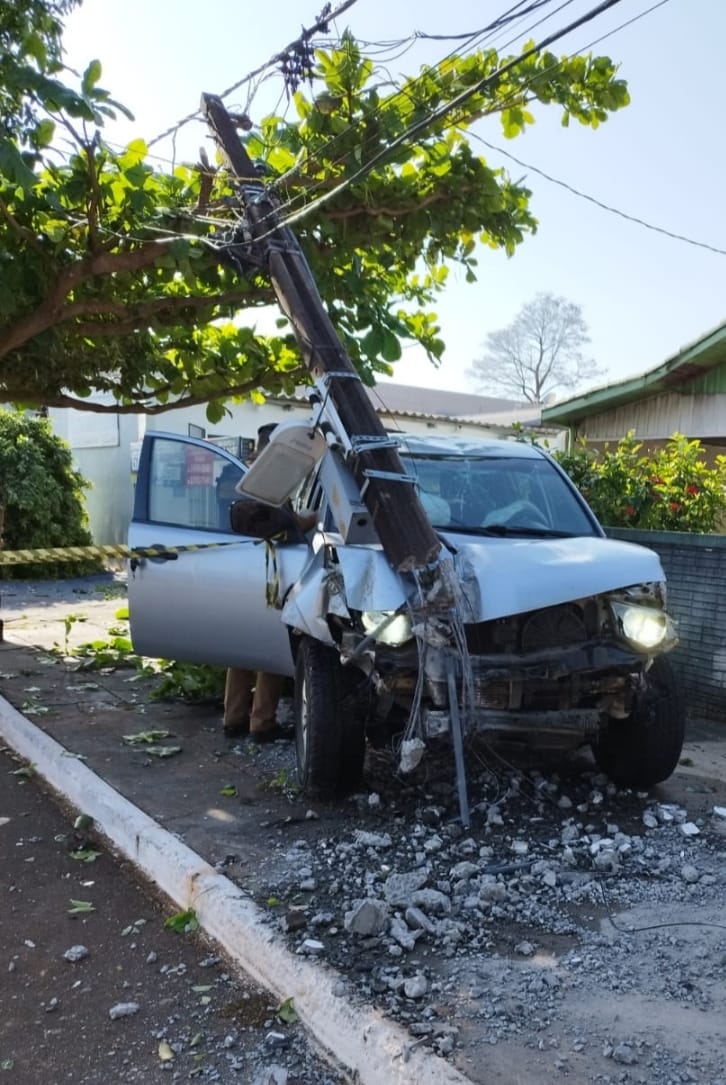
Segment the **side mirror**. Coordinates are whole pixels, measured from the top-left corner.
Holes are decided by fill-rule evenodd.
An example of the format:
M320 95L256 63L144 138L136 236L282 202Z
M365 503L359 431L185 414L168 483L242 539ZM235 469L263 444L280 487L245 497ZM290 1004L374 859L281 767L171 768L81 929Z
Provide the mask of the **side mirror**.
M285 534L289 537L297 538L300 534L297 522L289 509L285 507L276 507L252 500L244 498L233 503L230 507L230 525L233 532L266 541L279 534Z

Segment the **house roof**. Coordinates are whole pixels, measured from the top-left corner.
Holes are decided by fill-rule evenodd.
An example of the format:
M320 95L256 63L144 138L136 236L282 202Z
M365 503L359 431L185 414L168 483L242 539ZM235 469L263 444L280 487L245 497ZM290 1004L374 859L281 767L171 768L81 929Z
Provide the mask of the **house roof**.
M659 366L636 377L595 389L582 395L542 409L542 422L547 425L566 425L575 423L589 416L629 403L659 394L677 391L686 383L695 380L726 361L726 322L710 331L697 340L685 346Z
M483 425L510 425L515 422L536 424L539 420L539 407L507 399L465 393L423 388L386 381L365 390L378 414L384 418L388 414L400 417L473 423ZM294 397L280 396L269 398L302 400L307 401L309 391L303 387L296 389Z
M474 394L411 386L383 380L373 388L367 389L369 396L379 413L383 413L387 410L393 413L422 417L443 418L462 420L485 414L518 408L522 408L522 404L512 400Z

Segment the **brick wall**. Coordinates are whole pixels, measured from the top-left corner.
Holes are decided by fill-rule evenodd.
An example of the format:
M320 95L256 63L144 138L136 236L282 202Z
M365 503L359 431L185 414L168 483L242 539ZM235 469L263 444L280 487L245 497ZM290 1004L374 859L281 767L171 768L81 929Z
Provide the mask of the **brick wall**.
M726 720L726 536L607 528L607 532L611 537L647 546L659 554L666 574L668 589L668 609L677 623L679 644L669 655L681 681L687 710L690 716Z

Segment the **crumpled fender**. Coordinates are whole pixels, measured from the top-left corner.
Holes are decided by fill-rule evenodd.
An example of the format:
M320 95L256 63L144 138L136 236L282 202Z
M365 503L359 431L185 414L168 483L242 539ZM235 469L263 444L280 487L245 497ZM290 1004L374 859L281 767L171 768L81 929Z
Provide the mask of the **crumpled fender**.
M396 610L405 600L403 585L397 573L393 570L381 549L368 547L341 547L335 552L339 563L325 567L324 560L325 548L321 546L312 556L299 578L289 591L282 607L282 620L289 626L304 632L325 643L333 644L326 620L328 614L337 614L346 618L350 617L350 610Z

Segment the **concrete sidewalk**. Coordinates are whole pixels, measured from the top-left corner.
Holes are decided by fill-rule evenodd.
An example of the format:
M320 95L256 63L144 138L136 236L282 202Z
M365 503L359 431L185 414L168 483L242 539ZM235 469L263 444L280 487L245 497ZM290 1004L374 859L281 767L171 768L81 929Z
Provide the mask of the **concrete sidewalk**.
M99 831L181 909L193 908L204 930L219 943L227 955L280 1000L292 998L297 1013L312 1035L365 1085L454 1085L468 1080L446 1061L414 1045L406 1033L371 1007L356 1000L344 981L321 963L290 952L277 924L259 906L282 873L291 832L310 841L355 815L354 809L321 807L312 810L284 785L295 775L292 743L280 743L262 749L243 743L234 746L222 737L220 706L154 702L148 696L154 683L127 669L92 671L62 657L84 642L108 639L108 629L120 624L114 615L124 604L123 579L109 576L53 585L6 584L1 587L4 639L0 647L0 735L72 806L92 816ZM153 730L170 732L164 742L181 750L168 758L150 756L143 746L127 745L123 737Z

